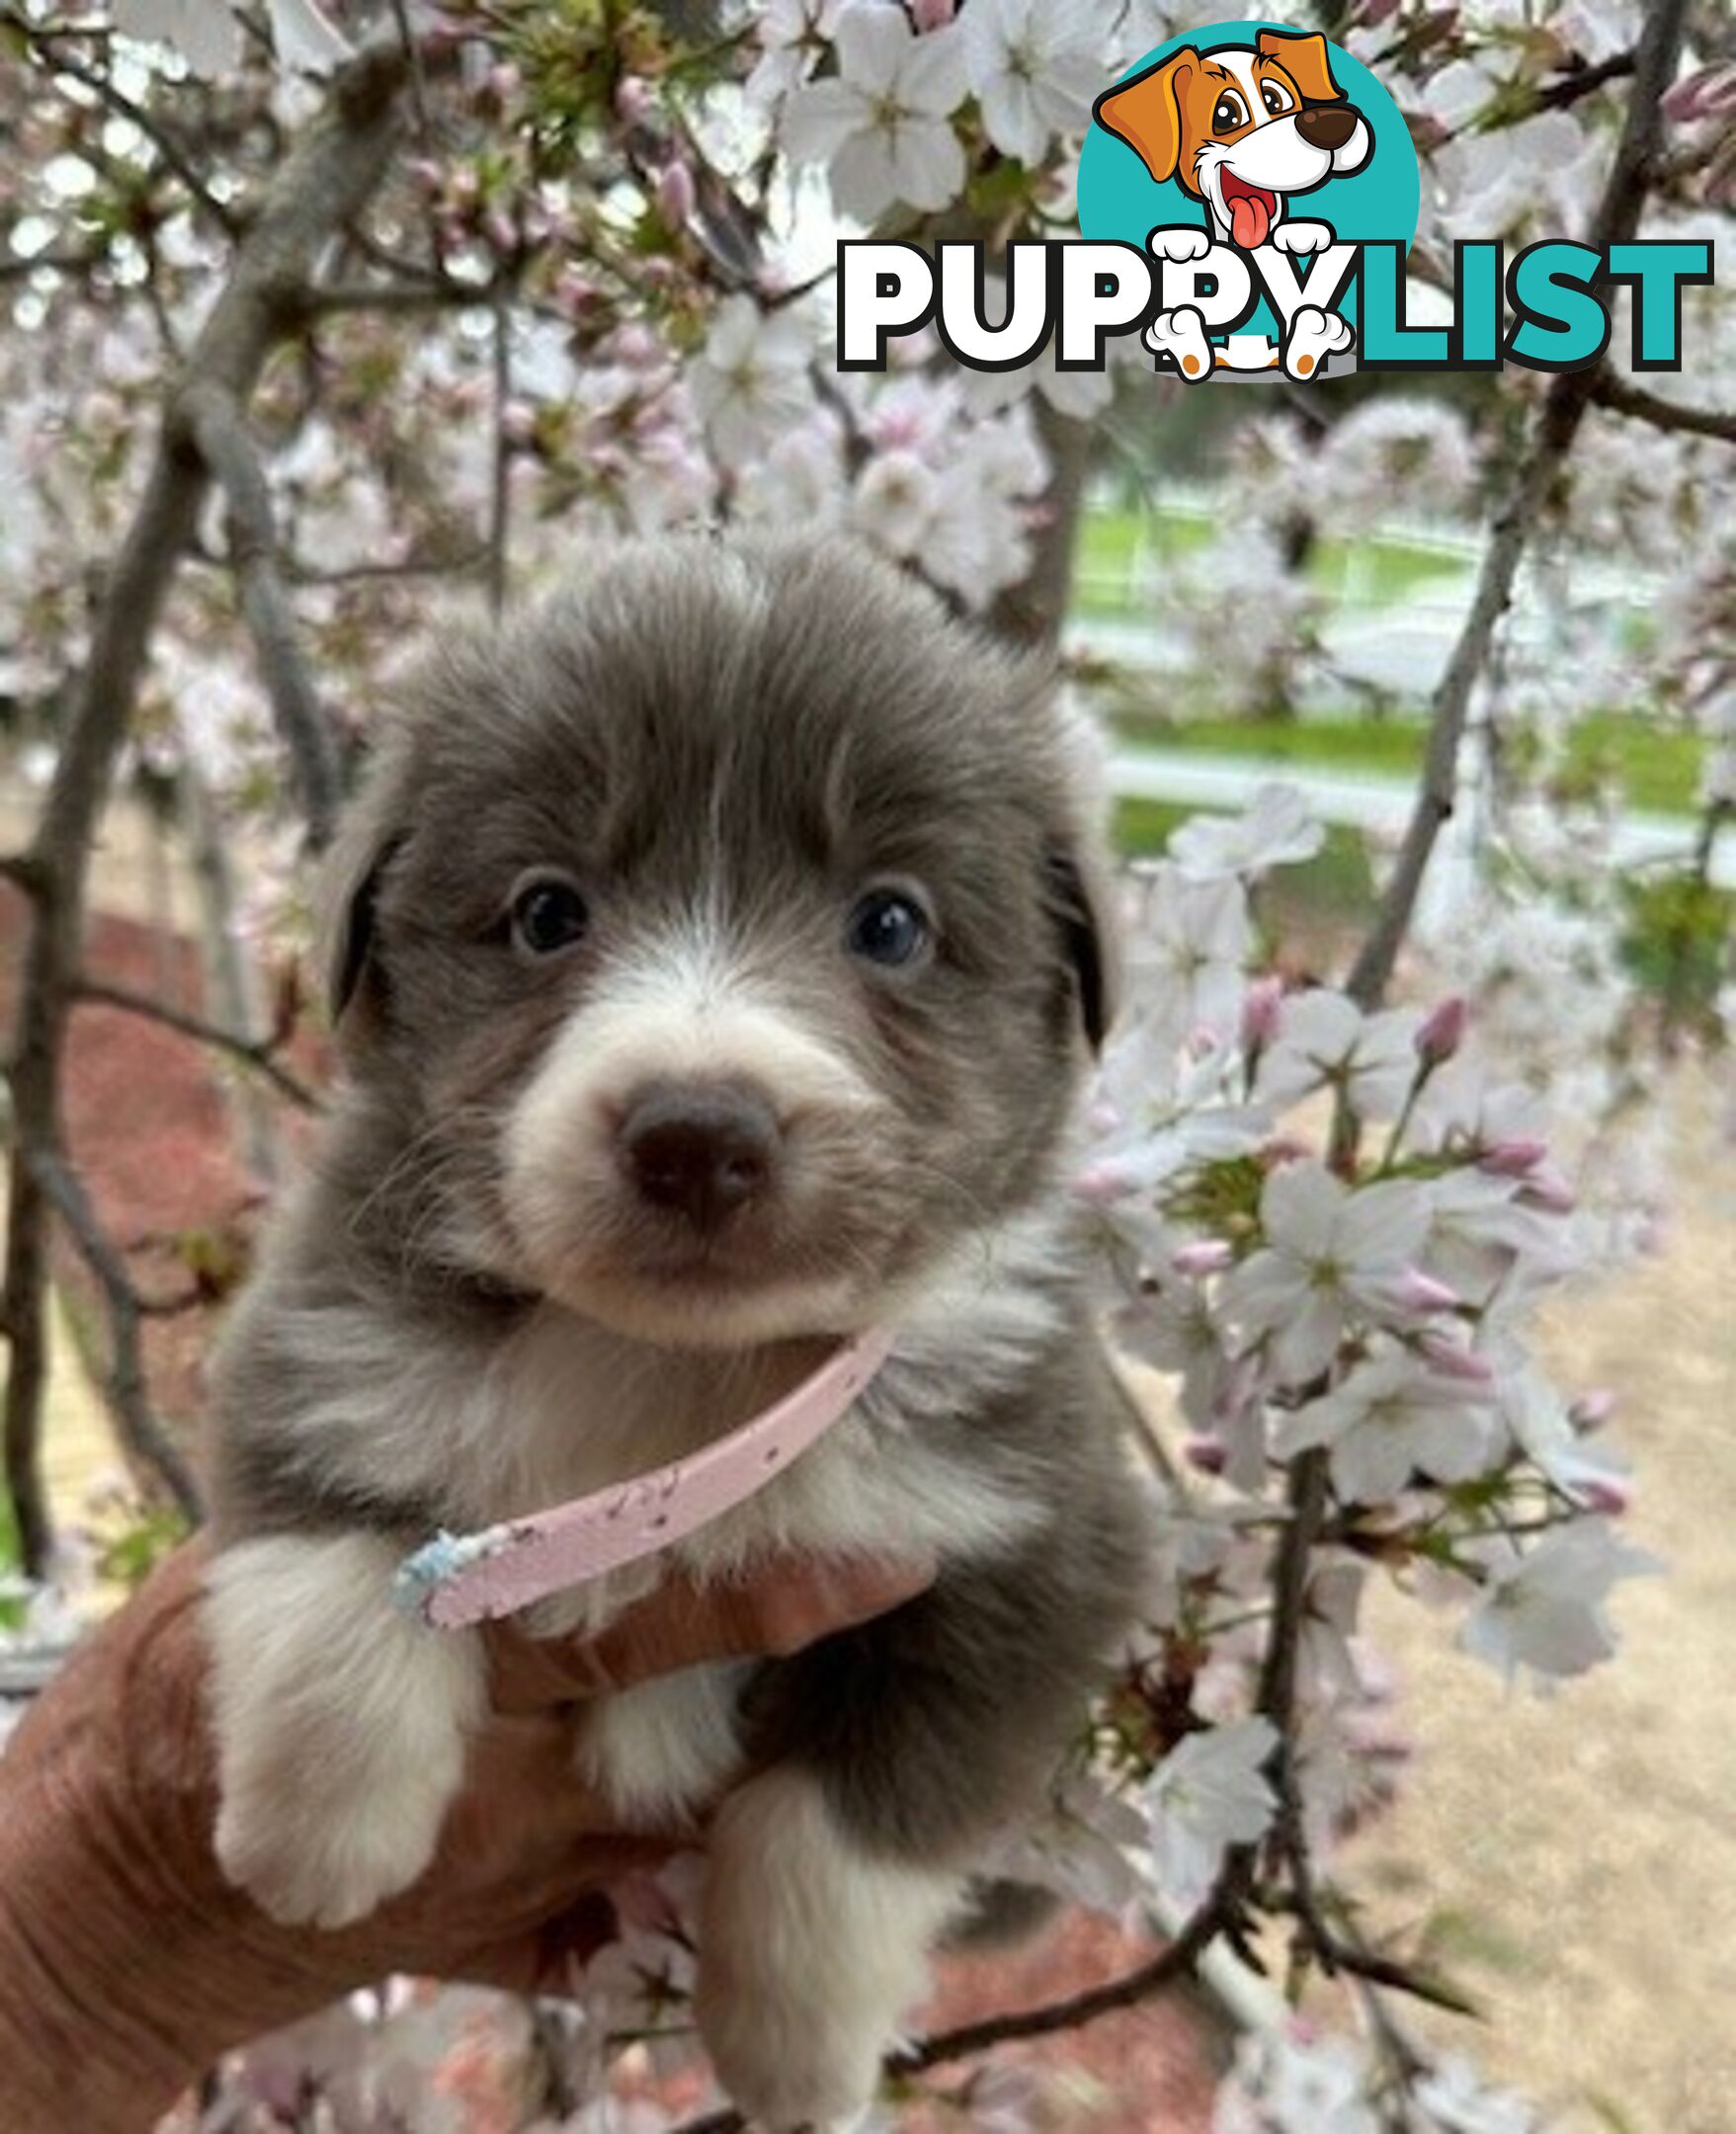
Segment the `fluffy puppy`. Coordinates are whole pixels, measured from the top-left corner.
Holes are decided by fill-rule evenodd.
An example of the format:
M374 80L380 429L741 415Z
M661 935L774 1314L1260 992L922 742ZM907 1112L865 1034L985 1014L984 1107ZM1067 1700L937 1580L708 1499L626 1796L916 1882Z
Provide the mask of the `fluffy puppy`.
M696 1449L797 1382L842 1333L892 1326L893 1356L848 1418L747 1503L667 1553L703 1577L730 1576L766 1550L935 1552L934 1589L886 1617L785 1661L689 1673L604 1701L578 1726L576 1763L629 1825L669 1828L713 1799L698 2015L722 2083L774 2128L847 2120L872 2095L878 2060L987 1842L1033 1808L1132 1603L1139 1560L1113 1383L1089 1326L1063 1184L1076 1091L1111 1009L1091 763L1041 668L990 647L896 574L845 545L693 541L615 550L528 622L437 649L388 734L338 855L332 1002L348 1073L317 1173L279 1222L219 1353L216 1556L207 1600L222 1795L216 1846L227 1873L278 1918L336 1926L366 1913L426 1868L486 1692L476 1634L434 1632L393 1610L393 1565L429 1533L521 1516ZM596 1625L657 1581L655 1558L544 1608L537 1628Z

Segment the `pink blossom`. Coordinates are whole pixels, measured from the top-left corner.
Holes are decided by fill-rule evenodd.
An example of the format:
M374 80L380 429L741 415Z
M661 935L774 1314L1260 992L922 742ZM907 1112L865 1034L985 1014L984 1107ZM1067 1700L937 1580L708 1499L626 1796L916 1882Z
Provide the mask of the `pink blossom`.
M1523 1177L1534 1170L1547 1157L1547 1145L1540 1140L1518 1138L1508 1138L1496 1142L1484 1151L1479 1160L1480 1168L1501 1176Z
M1214 1239L1201 1239L1188 1242L1177 1249L1173 1257L1173 1265L1178 1272L1189 1276L1198 1277L1222 1272L1233 1264L1233 1249L1226 1241Z
M955 18L957 0L910 0L910 10L916 29L924 34L944 28Z

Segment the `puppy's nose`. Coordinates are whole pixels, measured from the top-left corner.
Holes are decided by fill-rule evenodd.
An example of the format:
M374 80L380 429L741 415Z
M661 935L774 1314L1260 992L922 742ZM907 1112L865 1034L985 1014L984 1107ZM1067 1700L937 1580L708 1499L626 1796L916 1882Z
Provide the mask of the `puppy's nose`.
M766 1190L779 1152L779 1126L769 1105L753 1092L738 1088L653 1085L634 1098L618 1132L623 1166L640 1196L655 1206L685 1215L700 1228L711 1228Z
M1296 130L1307 144L1323 151L1332 152L1345 145L1354 132L1361 114L1347 104L1304 108L1296 115Z

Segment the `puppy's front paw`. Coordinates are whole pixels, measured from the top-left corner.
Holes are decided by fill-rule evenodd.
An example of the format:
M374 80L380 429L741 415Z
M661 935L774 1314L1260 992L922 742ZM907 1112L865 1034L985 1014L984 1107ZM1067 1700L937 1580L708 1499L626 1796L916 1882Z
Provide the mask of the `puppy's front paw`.
M1177 226L1152 230L1148 238L1148 248L1157 259L1182 263L1202 258L1210 251L1212 241L1210 233L1202 228L1191 226Z
M795 1769L773 1769L727 1799L714 1824L703 1920L696 2014L719 2080L739 2107L774 2134L846 2128L867 2111L877 2090L881 2059L905 2011L923 1990L928 1947L959 1895L960 1877L867 1854L829 1810L817 1778Z
M289 1794L292 1754L273 1780L238 1783L225 1791L215 1833L215 1851L224 1875L278 1923L333 1929L355 1923L418 1879L433 1858L445 1803L415 1788L378 1787L370 1798L349 1800L339 1793L297 1806Z
M212 1649L212 1695L221 1799L214 1846L222 1871L279 1922L336 1928L360 1919L417 1879L433 1857L445 1812L461 1783L466 1733L483 1711L483 1663L474 1633L436 1633L400 1615L390 1600L394 1552L376 1536L352 1534L313 1540L279 1535L242 1543L216 1557L207 1576L206 1625Z
M1278 250L1294 255L1313 255L1327 248L1334 240L1333 230L1324 222L1305 220L1285 220L1274 226L1269 234L1269 240Z

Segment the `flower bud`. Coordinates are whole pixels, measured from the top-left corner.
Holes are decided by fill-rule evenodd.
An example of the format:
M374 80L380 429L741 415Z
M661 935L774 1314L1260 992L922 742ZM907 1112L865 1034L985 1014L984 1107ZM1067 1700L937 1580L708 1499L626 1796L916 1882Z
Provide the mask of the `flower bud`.
M1624 1478L1612 1474L1581 1479L1577 1484L1575 1492L1587 1510L1612 1517L1622 1516L1630 1510L1634 1495L1632 1487Z
M1491 1144L1479 1157L1479 1167L1495 1175L1522 1178L1535 1169L1547 1157L1547 1145L1540 1140L1512 1137Z
M615 106L617 114L626 124L633 125L642 123L649 114L653 100L650 85L643 77L624 73L617 84Z
M1438 1004L1428 1015L1416 1033L1415 1044L1417 1052L1426 1065L1433 1067L1445 1063L1458 1051L1464 1034L1468 1016L1468 1005L1462 997L1453 996Z
M696 190L692 171L684 159L676 158L666 165L659 175L656 184L656 197L659 209L665 220L676 229L684 228L694 213L696 203Z
M954 19L957 0L911 0L911 15L918 33L928 33L945 27Z
M1440 1375L1469 1384L1486 1385L1492 1383L1496 1375L1494 1367L1487 1356L1438 1332L1425 1331L1416 1340L1416 1350L1432 1369Z
M1126 1173L1112 1163L1102 1163L1088 1168L1074 1178L1070 1188L1073 1197L1089 1205L1100 1206L1109 1205L1126 1197L1132 1189Z
M1284 993L1282 978L1272 975L1257 980L1249 987L1244 998L1241 1021L1241 1039L1244 1049L1252 1051L1266 1045L1276 1033Z
M1198 1471L1209 1475L1221 1475L1227 1464L1227 1451L1221 1442L1209 1436L1192 1436L1184 1441L1182 1450L1185 1461Z
M1457 1292L1412 1265L1387 1286L1387 1293L1398 1308L1409 1313L1436 1313L1455 1310L1463 1301Z
M1571 1420L1578 1431L1588 1435L1595 1433L1607 1424L1616 1408L1618 1398L1611 1388L1590 1388L1573 1402L1569 1410Z
M1234 1256L1232 1247L1225 1241L1214 1239L1201 1239L1188 1242L1177 1249L1171 1259L1176 1272L1188 1276L1199 1277L1222 1272L1232 1265Z
M1527 1175L1520 1195L1521 1201L1548 1212L1564 1214L1572 1212L1577 1203L1574 1190L1564 1175L1552 1164L1544 1163L1536 1166Z

